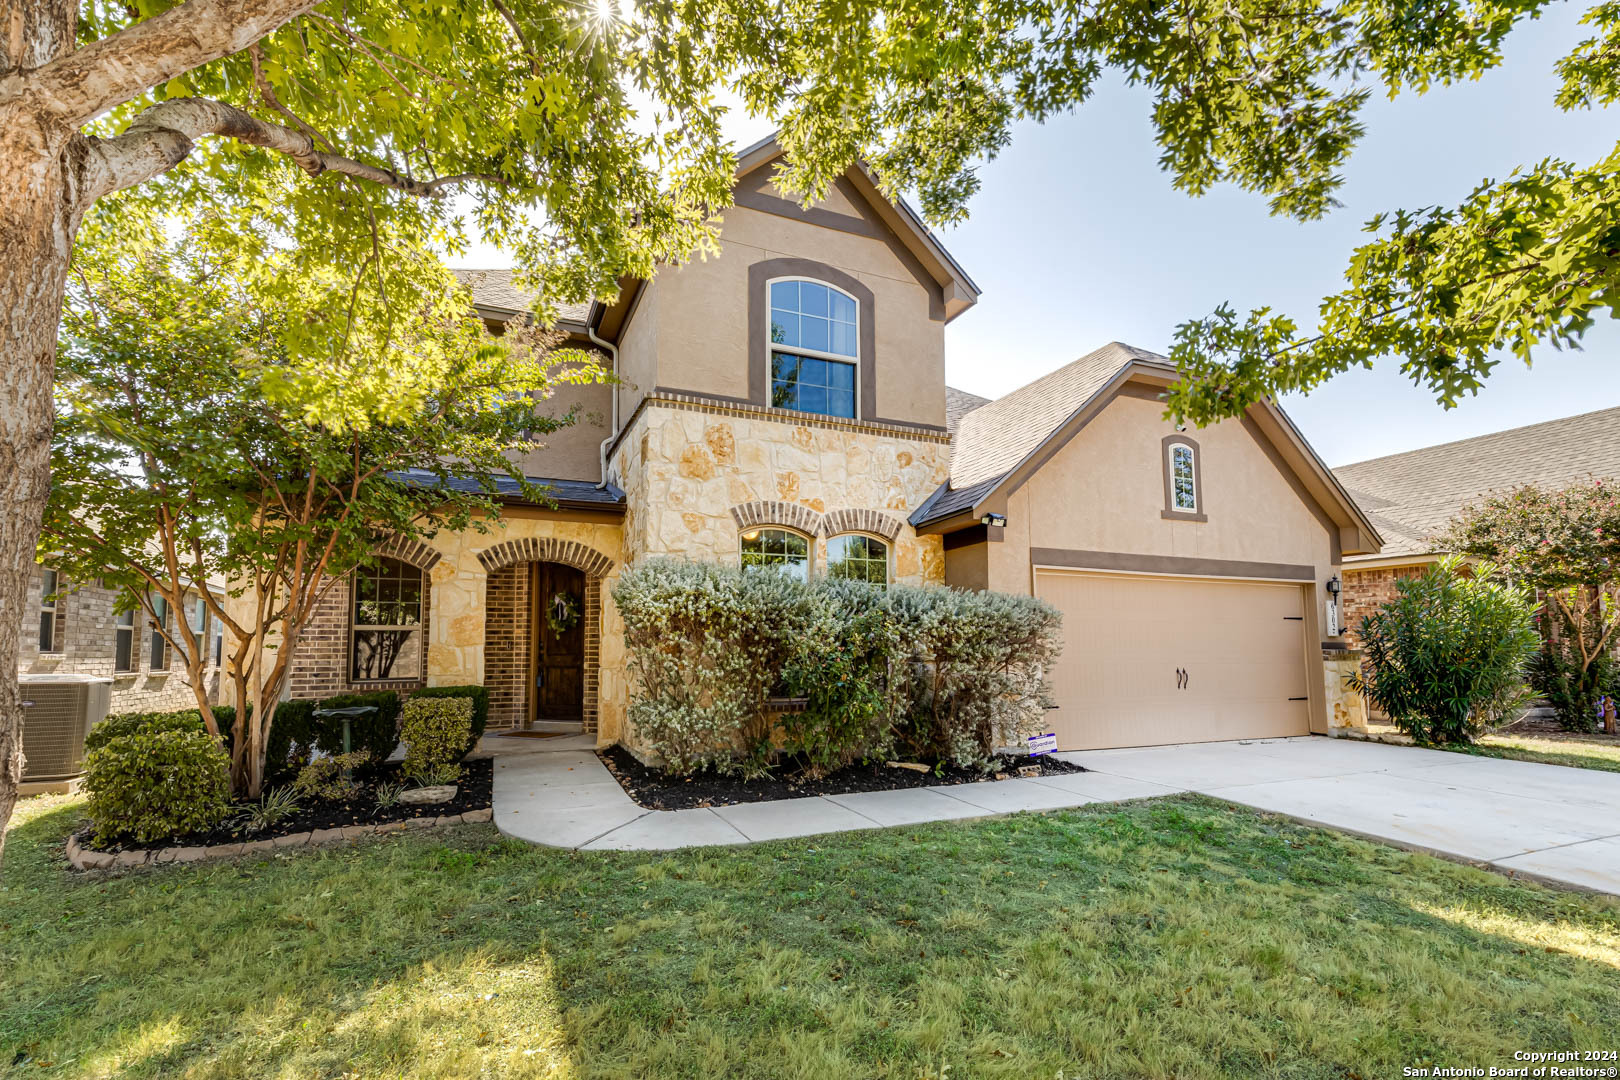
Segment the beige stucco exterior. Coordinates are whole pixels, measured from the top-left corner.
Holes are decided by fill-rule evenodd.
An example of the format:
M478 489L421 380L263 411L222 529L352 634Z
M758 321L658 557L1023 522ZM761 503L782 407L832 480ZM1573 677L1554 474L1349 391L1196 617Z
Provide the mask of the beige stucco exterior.
M1339 570L1335 531L1273 452L1256 426L1235 420L1178 433L1145 385L1140 393L1120 393L1005 496L1006 526L984 532L986 542L951 547L947 552L947 582L954 585L1030 594L1038 565L1178 575L1194 580L1208 576L1258 580L1298 579L1305 613L1300 645L1307 670L1320 670L1322 630L1326 623L1326 584ZM1203 521L1173 519L1165 515L1164 443L1171 435L1198 447L1200 483L1198 506ZM1309 681L1311 731L1328 731L1329 716L1325 674Z

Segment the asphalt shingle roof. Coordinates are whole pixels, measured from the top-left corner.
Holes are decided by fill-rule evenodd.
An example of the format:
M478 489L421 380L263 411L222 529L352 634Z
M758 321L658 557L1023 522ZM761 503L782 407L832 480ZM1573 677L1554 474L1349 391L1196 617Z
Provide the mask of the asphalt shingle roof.
M953 414L952 394L958 395L959 406L974 396L947 389L947 425L952 431L951 477L911 515L914 526L944 518L971 507L1090 398L1133 360L1169 364L1162 355L1114 341L1002 397L988 402L974 398L980 404Z
M1332 471L1386 540L1379 558L1395 555L1426 554L1433 550L1430 540L1465 506L1485 496L1529 484L1561 486L1584 479L1620 478L1620 411L1617 407L1342 466Z
M945 389L946 399L946 424L948 433L954 434L962 417L980 407L989 403L991 399L981 397L947 385Z
M528 312L533 305L534 293L516 286L512 270L506 269L456 269L452 271L460 282L471 290L475 304L479 306L518 312ZM586 321L590 308L589 301L580 304L558 305L558 321L581 323Z

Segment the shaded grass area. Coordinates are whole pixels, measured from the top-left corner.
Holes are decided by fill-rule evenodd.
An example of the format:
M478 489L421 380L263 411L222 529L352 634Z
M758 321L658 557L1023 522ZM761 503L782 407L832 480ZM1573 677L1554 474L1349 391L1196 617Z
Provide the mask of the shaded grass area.
M59 845L80 815L75 799L40 799L21 804L0 887L0 1073L71 1077L952 1077L1384 1077L1416 1064L1510 1065L1515 1049L1610 1049L1620 1024L1620 902L1539 887L1188 796L1151 802L687 853L585 854L527 848L478 825L241 862L157 868L112 877L68 872Z

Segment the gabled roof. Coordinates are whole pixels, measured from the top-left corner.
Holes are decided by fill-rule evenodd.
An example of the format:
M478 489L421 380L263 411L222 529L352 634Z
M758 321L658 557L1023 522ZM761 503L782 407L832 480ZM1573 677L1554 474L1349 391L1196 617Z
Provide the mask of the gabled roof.
M1379 557L1432 554L1431 541L1464 506L1485 496L1529 484L1562 486L1584 479L1620 478L1620 411L1617 407L1456 441L1339 467L1333 472L1388 540Z
M906 248L924 267L942 290L947 322L978 301L980 290L963 268L929 229L920 216L902 197L885 195L880 189L875 176L864 162L857 161L845 174L860 194L877 212ZM738 180L782 156L784 152L775 133L740 151L736 176Z
M1178 378L1175 366L1162 355L1114 341L1010 393L961 415L953 436L950 478L910 515L910 523L921 531L949 531L972 524L987 506L998 505L1132 380L1163 388ZM1339 531L1339 542L1346 552L1378 550L1379 534L1281 410L1270 402L1252 407L1248 415L1304 489Z

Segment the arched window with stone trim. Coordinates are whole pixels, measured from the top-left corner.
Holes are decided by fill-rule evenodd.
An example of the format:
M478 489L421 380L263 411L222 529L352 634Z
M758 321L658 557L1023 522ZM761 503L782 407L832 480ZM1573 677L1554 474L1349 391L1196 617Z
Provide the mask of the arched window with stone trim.
M783 573L804 583L809 579L811 556L811 539L807 534L776 526L755 526L744 529L740 535L740 552L742 564L746 567L766 567Z
M844 533L828 538L826 576L885 586L889 583L891 576L889 544L874 537L859 533Z

